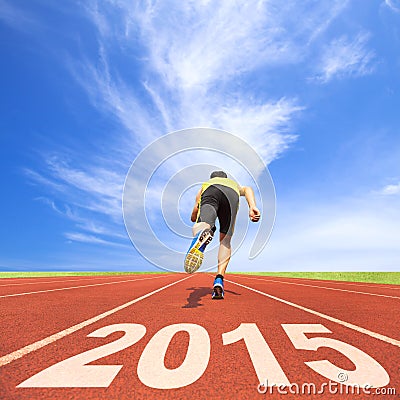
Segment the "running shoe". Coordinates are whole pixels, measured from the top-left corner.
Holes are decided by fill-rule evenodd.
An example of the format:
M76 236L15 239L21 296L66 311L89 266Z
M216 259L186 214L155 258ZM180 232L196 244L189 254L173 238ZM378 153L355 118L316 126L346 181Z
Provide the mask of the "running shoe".
M184 268L187 273L193 273L197 271L200 267L202 263L204 256L204 252L206 247L211 241L213 237L213 230L209 229L204 229L197 234L194 238L190 246L185 258L184 264Z
M224 299L224 283L222 279L220 278L216 278L214 281L212 297L213 301L214 300Z

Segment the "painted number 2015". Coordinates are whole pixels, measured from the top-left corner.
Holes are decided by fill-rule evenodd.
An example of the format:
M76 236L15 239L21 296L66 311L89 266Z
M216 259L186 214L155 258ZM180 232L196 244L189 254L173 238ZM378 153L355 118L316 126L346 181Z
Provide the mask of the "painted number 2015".
M192 384L202 376L208 365L211 347L208 332L200 324L182 323L164 327L150 339L139 359L137 373L141 382L148 387L160 389L170 389L183 387ZM89 334L88 337L105 337L116 332L125 332L124 336L112 342L71 357L45 369L21 383L16 387L108 387L112 382L123 366L119 365L86 365L92 362L130 347L142 339L147 331L144 325L127 323L110 325L99 329ZM355 370L348 371L339 368L327 360L312 361L304 363L319 374L332 381L349 385L383 387L389 383L389 376L383 367L366 353L351 345L335 339L323 337L308 338L305 333L333 333L321 324L282 324L283 328L296 349L317 351L320 347L327 347L335 350L344 355L356 366ZM290 385L289 381L266 341L255 323L242 323L235 330L222 334L223 345L230 345L243 339L259 382L264 382L268 377L268 385ZM189 333L189 343L185 358L179 367L172 369L165 368L164 358L171 341L175 334L182 331ZM347 382L338 381L338 371L346 372Z

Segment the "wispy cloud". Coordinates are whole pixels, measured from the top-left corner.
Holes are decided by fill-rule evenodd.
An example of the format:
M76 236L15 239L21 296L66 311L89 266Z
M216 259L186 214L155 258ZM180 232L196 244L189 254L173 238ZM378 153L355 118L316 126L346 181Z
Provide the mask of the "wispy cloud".
M328 8L321 7L321 4L315 3L312 5L320 11L311 14L311 18L306 18L305 20L309 30L312 32L309 39L308 44L310 44L315 40L316 40L325 33L327 29L331 26L335 19L346 9L350 2L350 0L345 0L337 2L331 2Z
M29 170L26 171L29 176L35 180L50 187L54 190L62 193L65 200L73 202L80 207L105 214L111 218L119 219L120 213L116 211L120 206L121 202L121 194L124 182L124 178L122 174L104 166L88 166L83 169L76 168L70 165L70 163L57 156L51 156L46 159L46 165L49 176L44 178L40 173Z
M28 32L32 30L32 28L37 26L37 22L35 18L26 11L16 6L11 2L4 0L0 0L0 21L2 21L14 29L25 32Z
M398 221L400 217L400 212L397 199L370 194L363 197L342 198L340 201L320 203L311 208L303 207L299 210L281 205L279 218L274 228L274 233L265 250L256 262L250 263L246 260L247 255L240 249L237 256L232 264L232 269L243 270L242 265L247 265L250 270L288 271L293 270L333 271L350 270L354 271L381 270L397 270L400 262Z
M392 10L398 13L400 13L400 1L398 0L385 0L385 4Z
M254 127L255 121L259 121L258 131L277 125L275 118L289 121L291 113L298 111L293 99L277 101L264 95L258 98L237 88L243 75L261 66L291 62L296 53L293 41L280 25L265 2L250 2L240 6L231 2L214 3L188 2L183 3L169 2L154 2L133 6L128 2L118 2L124 13L126 26L135 26L134 34L126 27L127 36L110 37L105 34L107 15L101 13L99 4L91 6L89 16L102 34L99 52L101 63L95 67L91 62L75 64L77 78L93 100L96 106L103 106L114 115L130 133L144 142L167 131L202 125L228 129L239 135L247 136L242 127L250 125ZM145 49L140 81L129 83L110 73L110 57L107 52L114 45L121 42L128 48L134 48L135 43ZM146 104L135 95L137 85L144 87L153 104ZM227 123L229 115L241 113L240 124ZM264 116L254 119L254 114L266 111L269 119ZM140 35L141 41L137 43L136 35ZM290 142L294 137L285 136ZM164 15L170 15L171 21Z
M284 6L276 1L252 1L244 3L206 1L173 2L141 2L134 5L129 1L114 2L114 12L102 3L92 2L87 14L100 33L99 66L85 61L83 72L78 70L77 76L83 86L98 106L105 104L130 132L138 132L145 137L151 133L185 128L189 126L208 125L227 130L246 138L244 127L250 125L254 128L258 120L259 139L268 141L262 134L272 126L277 134L288 128L281 121L290 122L300 109L294 99L270 99L267 93L253 93L240 83L250 73L263 68L273 68L279 65L290 65L303 59L310 41L323 32L332 20L344 9L346 2L335 1L325 6L306 1L300 6L294 1L286 2ZM116 45L133 52L141 48L142 68L138 70L139 80L134 83L121 80L116 73L110 74L112 61L109 53ZM145 104L135 96L134 86L138 84L145 88L153 104ZM283 135L282 150L293 140L293 136ZM123 28L113 31L109 28L112 23ZM275 119L280 120L279 129ZM265 117L265 110L270 118ZM234 117L240 113L241 118ZM273 154L280 153L274 149Z
M131 246L127 244L123 244L114 242L107 240L105 240L97 236L93 235L86 234L79 232L68 232L64 234L66 238L72 241L87 243L99 245L103 245L121 247L129 249L131 248Z
M39 197L34 200L40 201L48 205L56 212L62 216L76 223L76 227L83 231L98 235L102 235L115 238L122 239L126 239L126 235L119 233L115 230L113 226L95 218L90 218L90 214L89 216L88 213L80 213L76 208L72 209L69 205L64 205L64 208L62 208L56 204L56 201L47 197Z
M347 36L342 36L332 41L327 47L323 53L318 68L316 79L324 83L328 82L334 79L339 79L349 77L355 77L370 74L374 69L373 61L375 56L374 52L366 47L369 37L367 33L363 33L350 40Z
M72 222L82 235L67 233L68 240L89 243L106 244L119 246L121 241L126 241L121 213L122 191L124 180L124 170L116 164L112 165L99 161L95 164L85 165L81 162L79 168L59 156L47 156L44 170L39 172L26 169L25 173L31 180L45 186L50 191L52 198L42 197L38 199L46 203L58 214ZM109 241L111 237L118 242Z
M94 230L99 226L113 226L116 232L122 232L121 215L121 197L124 178L133 157L150 141L170 131L196 126L211 126L229 131L243 138L256 148L268 164L282 155L298 137L293 129L295 120L304 109L298 97L272 96L267 92L252 89L246 82L257 72L268 82L268 72L277 67L295 65L304 61L311 42L315 41L346 6L347 2L336 0L326 4L307 1L300 3L293 0L283 3L277 0L240 2L224 1L148 1L144 2L118 1L102 2L95 0L82 4L83 12L96 29L98 44L98 57L93 59L86 56L67 60L71 73L88 95L91 102L104 116L116 118L121 128L109 136L107 149L80 155L80 160L73 164L59 156L46 158L46 169L40 172L28 171L29 177L59 193L70 211L64 214L81 230L87 229L93 234L103 234ZM75 216L86 213L96 213L96 223L92 225L81 221ZM71 240L81 241L88 236L68 235ZM116 63L116 53L122 62Z
M383 195L399 195L400 193L400 182L397 184L391 184L387 185L377 192L380 194Z
M114 77L110 71L110 63L113 64L108 58L104 44L100 44L99 51L99 62L94 63L88 59L78 60L68 60L71 72L79 84L83 87L92 103L100 112L110 117L114 117L121 125L124 129L117 137L113 137L110 143L114 151L119 151L124 148L129 151L139 146L142 147L150 141L158 136L162 130L162 123L158 122L163 118L155 112L149 104L137 95L137 90L141 83L136 81L128 83L118 76L118 73Z
M271 64L291 55L291 44L282 33L282 28L277 21L272 19L273 16L267 2L255 1L241 3L224 1L220 2L201 2L191 1L183 3L168 2L147 3L145 7L139 7L132 17L139 26L142 35L146 40L152 66L160 75L168 87L185 91L196 87L203 91L215 84L223 83L240 74L267 63ZM173 15L169 23L165 23L165 15Z

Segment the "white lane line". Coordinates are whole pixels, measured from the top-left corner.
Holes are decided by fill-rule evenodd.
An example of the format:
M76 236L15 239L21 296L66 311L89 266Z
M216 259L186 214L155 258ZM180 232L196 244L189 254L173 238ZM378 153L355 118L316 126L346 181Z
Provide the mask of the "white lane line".
M82 288L109 285L121 283L138 281L145 280L160 278L165 277L163 276L157 276L159 277L154 277L135 279L126 280L110 282L94 284L77 286L60 288L43 290L39 291L28 292L12 294L4 295L0 295L0 298L14 297L19 296L34 294L51 292L58 291L68 290ZM169 275L164 275L167 276Z
M162 287L110 310L59 332L22 348L6 355L0 357L0 367L9 363L43 347L58 340L79 330L98 321L134 304L155 294L174 285L194 276L192 275L189 276Z
M400 290L400 285L392 284L378 284L380 283L373 284L369 284L356 283L344 281L332 281L320 279L304 278L293 278L281 276L277 276L265 275L264 278L273 278L275 277L281 279L289 279L294 281L298 280L316 282L321 282L327 284L334 284L347 286L354 286L371 287L377 289L381 289ZM248 276L247 274L230 274L235 276L240 277Z
M310 281L315 281L328 284L334 284L348 286L370 287L372 288L381 289L400 290L400 285L392 284L391 285L387 284L378 284L380 283L371 284L353 283L342 281L337 281L333 282L333 281L319 279L297 278L291 278L294 280L298 279Z
M304 284L291 282L280 281L269 279L258 278L252 277L242 277L248 279L261 281L266 282L271 282L284 284L302 286L308 287L312 287L329 290L339 291L353 293L366 295L382 297L398 299L400 299L400 297L398 296L393 296L380 294L365 292L356 291L344 289L326 287L317 285Z
M308 308L302 306L266 293L258 290L227 279L224 280L259 294L301 310L325 319L339 324L346 327L380 340L396 346L400 348L400 341L386 336L369 330L336 318L330 316Z
M53 280L63 278L78 278L82 279L86 278L90 279L91 277L96 275L87 276L89 275L84 275L80 276L76 275L68 276L70 275L62 275L60 276L35 276L31 277L9 278L2 278L0 279L0 283L11 282L18 282L14 284L27 284L31 282L29 281L35 281L39 279L46 279L46 282L50 282ZM102 275L97 275L95 276L102 277L107 277L107 276ZM110 275L108 277L113 277L114 276Z
M27 285L44 284L61 283L65 282L80 281L87 281L101 279L112 279L118 277L115 275L113 276L106 276L108 277L100 276L93 276L85 278L75 279L54 280L46 281L38 281L32 282L18 283L0 284L0 287L19 286ZM124 276L134 276L134 274L127 274ZM41 278L36 278L39 279Z

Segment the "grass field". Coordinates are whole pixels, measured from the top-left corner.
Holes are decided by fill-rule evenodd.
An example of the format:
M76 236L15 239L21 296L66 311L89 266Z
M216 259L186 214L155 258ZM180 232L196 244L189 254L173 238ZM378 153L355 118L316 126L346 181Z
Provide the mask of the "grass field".
M279 277L302 278L310 279L329 280L360 282L364 282L400 285L400 272L240 272L246 274L261 275ZM143 274L151 274L168 273L166 272L111 272L53 272L0 272L0 278L22 278L45 277L68 276L82 276L105 275L120 275Z
M132 272L126 271L122 272L118 271L112 272L95 272L97 271L89 272L58 272L60 271L54 272L50 271L44 272L30 272L25 271L21 272L0 272L0 278L23 278L46 277L69 276L91 276L98 275L102 276L113 275L121 275L144 274L153 274L168 273L163 271L155 272Z
M249 272L251 273L245 272L247 274L261 275L279 277L301 278L308 279L331 280L343 281L358 282L365 282L385 284L393 284L400 285L400 272Z

